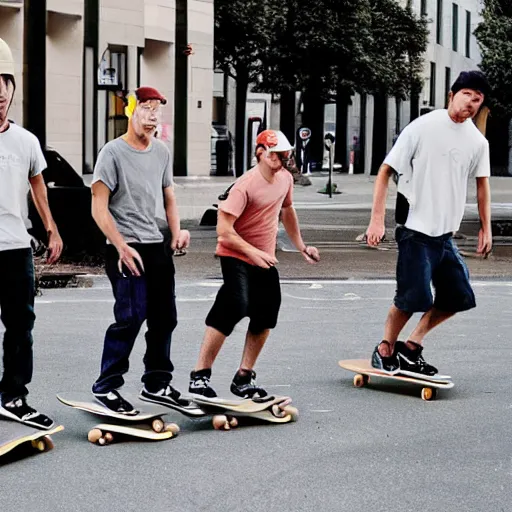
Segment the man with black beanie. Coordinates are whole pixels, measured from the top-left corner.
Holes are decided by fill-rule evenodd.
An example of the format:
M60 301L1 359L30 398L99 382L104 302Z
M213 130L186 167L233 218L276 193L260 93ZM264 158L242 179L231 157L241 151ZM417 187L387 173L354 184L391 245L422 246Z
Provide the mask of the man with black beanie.
M372 355L372 365L382 371L409 375L442 378L435 367L427 363L423 357L423 338L435 327L455 314L475 307L475 297L469 281L468 270L452 239L453 233L459 229L464 213L468 178L476 178L478 205L481 227L479 231L477 253L485 257L490 253L492 246L489 179L490 173L489 145L486 139L473 122L483 110L488 99L490 88L485 75L478 71L461 72L451 89L448 108L436 110L417 119L405 128L383 163L375 183L373 207L367 238L369 246L377 246L385 234L385 207L389 178L396 173L399 177L396 216L397 225L395 237L398 245L397 286L394 304L389 311L382 341L376 346ZM397 341L402 330L415 312L425 312L406 342ZM432 293L431 284L435 290L435 297Z

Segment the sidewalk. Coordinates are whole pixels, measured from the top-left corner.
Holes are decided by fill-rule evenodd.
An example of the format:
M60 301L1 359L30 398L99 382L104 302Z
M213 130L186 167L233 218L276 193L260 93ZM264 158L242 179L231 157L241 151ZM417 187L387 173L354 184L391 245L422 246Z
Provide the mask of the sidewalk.
M327 212L352 210L371 212L375 176L360 175L334 174L333 181L342 193L331 197L317 192L326 186L328 177L326 173L320 173L310 176L313 185L305 187L296 185L294 189L294 203L297 211L320 211ZM233 177L176 177L175 182L180 214L183 220L199 222L204 212L214 203L218 203L218 196L236 179ZM502 177L491 177L492 209L493 219L512 220L512 178ZM475 180L470 180L468 188L468 195L465 220L478 219ZM393 210L396 199L396 186L391 182L386 206Z

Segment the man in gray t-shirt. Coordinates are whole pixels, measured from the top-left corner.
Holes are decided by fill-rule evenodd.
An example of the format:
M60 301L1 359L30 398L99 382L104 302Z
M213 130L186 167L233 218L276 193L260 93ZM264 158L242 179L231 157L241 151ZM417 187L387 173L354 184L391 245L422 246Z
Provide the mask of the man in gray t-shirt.
M35 320L34 305L35 290L34 269L31 240L24 223L27 201L27 194L30 187L34 202L48 234L48 264L56 262L60 256L63 244L49 208L45 183L42 174L47 165L38 140L33 134L8 120L8 113L15 91L14 66L11 51L5 42L0 38L0 300L1 318L5 328L3 344L3 374L0 383L0 415L40 429L50 429L54 424L53 420L27 404L28 386L32 379L33 365L32 332Z
M187 249L191 235L188 231L180 229L180 221L172 183L170 153L165 145L153 136L159 122L160 108L167 101L157 90L150 87L142 87L136 90L137 103L129 119L128 131L125 135L106 144L100 152L94 172L92 188L92 215L107 239L106 270L111 283L115 300L114 312L115 321L106 331L100 374L92 388L95 397L112 411L125 414L136 414L134 408L119 392L129 367L129 357L143 322L147 319L145 369L140 399L164 405L187 407L189 402L180 398L180 393L171 386L173 367L170 357L171 338L177 323L173 251ZM156 221L156 213L159 206L164 207L171 236L170 246L165 243Z

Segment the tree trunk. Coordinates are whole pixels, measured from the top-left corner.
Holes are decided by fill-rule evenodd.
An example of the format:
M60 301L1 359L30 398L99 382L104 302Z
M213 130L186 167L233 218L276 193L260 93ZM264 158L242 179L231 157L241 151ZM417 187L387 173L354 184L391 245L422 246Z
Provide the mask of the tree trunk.
M387 108L388 104L388 98L383 94L379 94L374 97L374 119L373 132L372 155L371 174L376 175L386 155L387 149L387 130L388 112Z
M247 74L237 72L236 91L236 108L235 139L235 171L237 177L242 176L245 171L245 145L247 97L248 85L248 78Z
M173 171L176 176L188 176L188 61L188 57L183 53L188 41L188 7L187 0L176 0L176 15L175 26L176 30L175 61L174 122L174 166Z
M281 94L280 103L280 129L288 139L293 146L295 142L295 135L296 127L295 129L296 106L296 95L295 91L286 91Z
M318 170L322 168L324 149L324 103L321 99L319 94L313 86L304 93L304 108L302 125L311 129L311 138L309 143L310 147L310 161L312 166L319 166Z
M415 94L411 94L410 103L410 120L411 122L417 118L419 117L419 103L420 99L418 94L414 93Z
M355 172L364 174L366 169L366 139L367 117L367 94L363 93L360 97L360 122L359 145L359 151L356 157Z
M339 89L337 92L336 100L336 112L335 157L335 163L338 163L342 165L344 170L348 170L348 109L350 100L350 96L344 91Z
M23 108L23 122L25 127L37 137L43 149L46 145L46 14L46 0L24 0L24 40L23 63L23 87L24 91Z

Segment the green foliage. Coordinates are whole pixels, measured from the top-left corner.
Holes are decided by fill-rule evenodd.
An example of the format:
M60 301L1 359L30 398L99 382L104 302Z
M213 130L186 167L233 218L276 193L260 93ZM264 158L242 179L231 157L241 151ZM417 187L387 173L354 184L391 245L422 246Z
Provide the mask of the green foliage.
M483 21L476 29L475 34L478 40L482 55L481 69L486 73L493 89L491 100L491 109L495 115L509 119L512 115L512 2L508 0L486 0L483 12Z
M337 90L349 95L355 92L380 93L404 97L411 91L420 87L423 67L423 54L426 48L428 35L427 21L417 17L409 8L405 8L393 0L260 0L216 0L215 58L217 67L236 77L242 74L249 77L258 90L277 94L288 91L313 89L324 101L333 101Z

